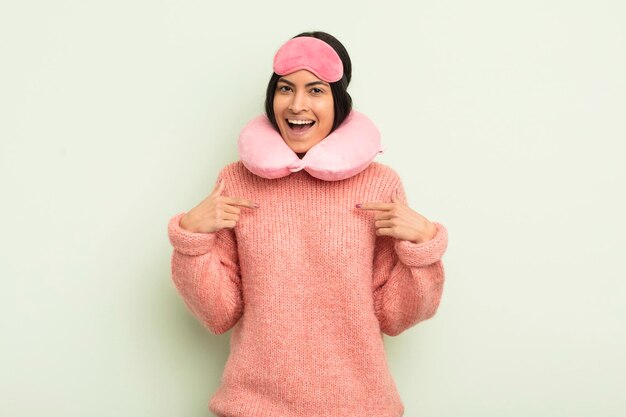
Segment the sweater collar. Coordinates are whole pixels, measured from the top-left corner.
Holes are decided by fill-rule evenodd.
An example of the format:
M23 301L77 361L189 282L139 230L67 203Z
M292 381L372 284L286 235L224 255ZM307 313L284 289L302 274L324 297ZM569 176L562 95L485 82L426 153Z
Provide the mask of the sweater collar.
M259 176L270 179L280 178L303 169L316 178L328 181L342 180L354 176L366 169L378 153L384 152L380 139L380 133L372 121L360 112L353 110L340 126L320 142L310 148L302 159L288 146L265 115L258 116L250 121L242 130L238 140L238 152L241 160L248 170Z

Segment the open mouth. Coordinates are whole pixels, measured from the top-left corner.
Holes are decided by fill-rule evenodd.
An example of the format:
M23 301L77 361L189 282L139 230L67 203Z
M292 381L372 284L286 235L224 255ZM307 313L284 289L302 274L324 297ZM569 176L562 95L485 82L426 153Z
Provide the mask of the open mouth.
M314 121L310 120L292 120L286 119L289 129L293 131L298 133L302 133L310 129L315 123Z

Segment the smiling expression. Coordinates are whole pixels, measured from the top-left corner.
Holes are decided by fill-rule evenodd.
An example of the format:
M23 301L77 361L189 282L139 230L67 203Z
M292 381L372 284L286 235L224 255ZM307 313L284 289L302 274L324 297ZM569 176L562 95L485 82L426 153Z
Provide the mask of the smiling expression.
M277 83L273 103L274 114L282 137L288 146L296 153L305 153L312 147L323 140L329 134L332 129L334 118L334 105L332 93L330 86L327 82L321 80L307 70L301 70L282 76Z

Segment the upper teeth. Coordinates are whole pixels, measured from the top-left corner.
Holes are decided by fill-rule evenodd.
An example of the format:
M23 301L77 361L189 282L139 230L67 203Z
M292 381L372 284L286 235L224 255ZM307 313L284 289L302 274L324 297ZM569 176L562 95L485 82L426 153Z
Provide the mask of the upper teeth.
M289 119L289 123L296 124L310 124L314 122L311 120L296 120L298 119L293 120Z

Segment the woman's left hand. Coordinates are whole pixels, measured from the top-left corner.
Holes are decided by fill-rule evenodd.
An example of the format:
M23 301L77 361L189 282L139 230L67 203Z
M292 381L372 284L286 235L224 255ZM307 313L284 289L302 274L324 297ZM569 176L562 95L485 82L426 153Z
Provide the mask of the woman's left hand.
M375 218L376 235L381 236L387 235L397 239L406 240L419 244L431 240L435 235L437 231L435 224L431 222L423 216L413 210L401 201L396 192L391 197L392 203L376 202L368 202L357 204L357 208L368 210L378 210L382 213L376 213Z

